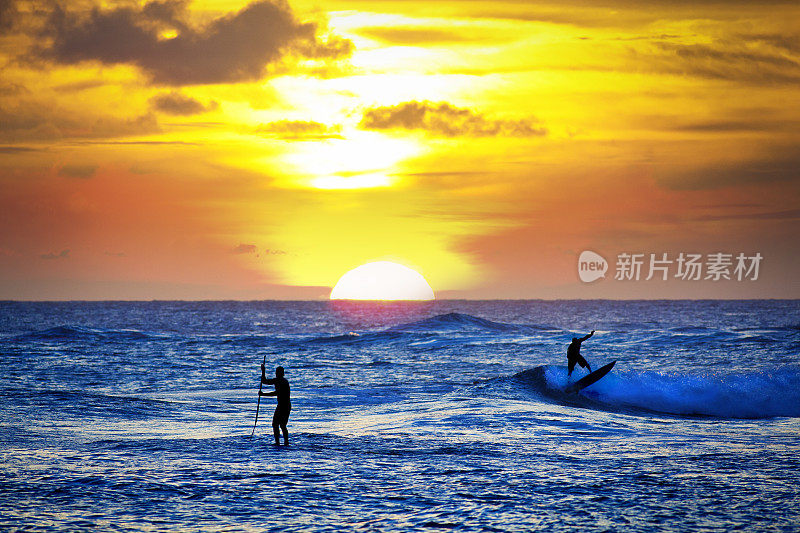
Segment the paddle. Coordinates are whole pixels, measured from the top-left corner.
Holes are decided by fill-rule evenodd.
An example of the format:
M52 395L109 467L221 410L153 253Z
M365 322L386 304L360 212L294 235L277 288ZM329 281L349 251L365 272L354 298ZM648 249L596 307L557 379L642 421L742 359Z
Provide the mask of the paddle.
M259 380L259 392L256 412L254 425L253 429L251 433L251 438L253 437L257 422L260 405L260 402L262 387L263 384L260 377ZM265 363L266 359L266 354L262 363L262 368Z

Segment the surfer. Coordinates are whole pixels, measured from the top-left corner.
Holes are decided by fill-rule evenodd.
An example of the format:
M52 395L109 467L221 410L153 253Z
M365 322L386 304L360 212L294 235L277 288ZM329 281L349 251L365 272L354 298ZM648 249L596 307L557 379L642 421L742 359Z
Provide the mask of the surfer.
M291 409L290 394L290 386L288 381L284 376L284 367L278 366L275 371L275 378L267 379L265 373L265 366L263 362L261 368L262 372L261 381L264 384L270 384L275 386L275 391L267 393L259 391L260 396L277 396L277 403L272 422L276 446L280 444L280 434L282 430L284 441L284 445L288 445L288 434L287 425Z
M595 332L593 329L589 334L581 338L577 338L573 337L571 342L567 350L568 364L568 380L577 362L582 368L587 368L591 374L591 368L589 364L580 353L581 343L589 339Z

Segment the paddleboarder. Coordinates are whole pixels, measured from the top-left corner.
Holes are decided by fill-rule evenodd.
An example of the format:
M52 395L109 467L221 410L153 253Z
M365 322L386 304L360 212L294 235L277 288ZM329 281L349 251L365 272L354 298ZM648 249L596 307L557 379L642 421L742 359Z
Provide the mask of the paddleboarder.
M587 368L591 374L591 368L589 364L580 353L581 343L589 339L596 332L593 329L589 334L581 338L577 338L573 337L571 342L567 350L568 366L568 380L570 377L577 362L582 368Z
M288 434L287 425L291 409L290 394L290 386L288 381L284 376L284 367L278 366L275 371L275 378L266 379L265 370L265 365L263 362L261 368L262 372L261 379L261 383L275 386L274 392L265 393L259 390L259 396L277 396L277 403L272 422L276 446L280 444L280 433L283 432L284 445L288 445Z

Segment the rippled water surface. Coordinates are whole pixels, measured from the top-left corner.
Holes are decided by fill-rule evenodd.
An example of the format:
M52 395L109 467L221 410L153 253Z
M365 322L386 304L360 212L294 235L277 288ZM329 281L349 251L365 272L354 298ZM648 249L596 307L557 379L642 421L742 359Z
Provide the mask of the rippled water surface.
M247 531L393 531L454 529L464 531L588 530L593 531L797 531L800 523L800 301L615 302L443 301L433 303L336 305L326 302L0 303L0 529L48 530ZM283 364L292 387L291 445L274 447L270 424L274 399L262 398L255 438L250 438L256 410L259 366L265 356L269 370ZM570 339L593 329L598 331L581 349L594 369L616 359L612 373L578 394L566 394L565 352Z

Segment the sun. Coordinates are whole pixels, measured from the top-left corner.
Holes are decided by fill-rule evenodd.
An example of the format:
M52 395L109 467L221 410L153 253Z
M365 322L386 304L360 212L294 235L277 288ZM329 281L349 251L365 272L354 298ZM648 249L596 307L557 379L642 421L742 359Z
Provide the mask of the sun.
M423 276L414 270L401 264L388 261L378 261L364 264L344 274L339 280L333 289L330 296L330 300L435 300L433 290Z

